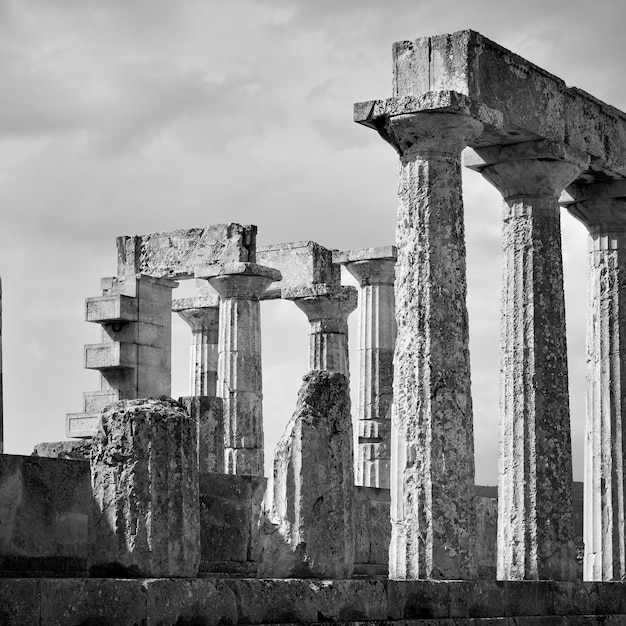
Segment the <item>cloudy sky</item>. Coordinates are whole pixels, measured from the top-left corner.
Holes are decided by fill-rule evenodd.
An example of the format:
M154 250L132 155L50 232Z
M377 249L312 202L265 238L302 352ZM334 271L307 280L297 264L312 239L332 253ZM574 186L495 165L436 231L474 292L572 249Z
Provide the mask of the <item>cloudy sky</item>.
M115 237L225 222L257 224L259 245L307 239L339 249L389 245L395 236L396 154L374 132L352 123L352 103L391 95L391 45L395 41L471 28L618 108L626 109L624 7L618 0L578 1L402 0L249 0L0 0L0 273L3 280L5 452L28 455L36 442L64 439L64 414L81 410L82 391L98 389L98 374L82 370L83 343L98 342L98 329L83 321L83 298L99 294L99 278L115 274ZM500 275L500 200L496 191L472 171L465 174L470 320L478 482L492 484L497 480L498 315ZM306 366L308 323L292 303L280 302L263 305L265 406L268 455L292 412L299 383ZM584 426L585 230L565 213L563 221L575 478L582 477L582 439ZM186 395L189 332L184 322L175 321L173 395Z

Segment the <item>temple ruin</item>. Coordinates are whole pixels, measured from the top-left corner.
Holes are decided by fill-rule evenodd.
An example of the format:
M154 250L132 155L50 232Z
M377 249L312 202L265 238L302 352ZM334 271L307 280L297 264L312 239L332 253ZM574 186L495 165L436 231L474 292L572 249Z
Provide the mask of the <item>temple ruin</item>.
M471 30L394 44L392 98L355 104L354 121L377 132L399 155L397 240L362 250L333 250L311 240L256 247L257 226L232 224L117 238L117 275L101 280L101 294L86 299L85 320L101 327L101 342L85 346L84 367L100 372L100 389L84 393L82 411L66 414L66 441L39 444L32 457L0 454L0 623L15 624L253 624L349 622L479 625L626 623L626 552L623 400L626 373L623 365L626 227L626 114L590 96ZM461 166L476 170L503 196L500 351L499 476L497 501L475 488ZM562 206L588 228L587 425L582 543L575 541L560 217ZM295 411L275 452L264 448L260 318L264 300L289 299L310 322L309 361ZM171 313L187 321L191 346L189 396L171 400ZM358 315L358 363L348 363L348 316ZM172 291L182 279L195 281L195 296L173 300ZM358 401L351 411L347 381L356 379ZM357 279L358 288L342 284L341 266ZM273 454L273 476L264 478L264 456Z

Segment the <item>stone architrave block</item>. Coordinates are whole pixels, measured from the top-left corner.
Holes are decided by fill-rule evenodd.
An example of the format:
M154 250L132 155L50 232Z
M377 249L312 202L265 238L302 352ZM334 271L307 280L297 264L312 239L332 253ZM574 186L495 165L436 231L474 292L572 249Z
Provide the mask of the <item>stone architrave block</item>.
M94 511L90 526L90 570L94 575L111 574L150 577L191 577L197 574L200 560L199 485L196 440L198 427L182 406L171 399L152 399L120 401L108 408L102 415L99 429L93 441L91 465Z
M202 396L179 397L179 402L185 407L190 416L197 424L197 445L199 470L200 474L212 472L221 474L224 470L224 435L223 412L223 402L222 398Z
M159 278L189 278L194 276L194 268L202 266L218 265L233 262L255 262L256 246L256 226L243 226L237 223L212 225L202 228L196 228L134 236L117 237L118 259L118 277L140 273Z
M304 241L258 247L257 252L257 263L278 269L282 276L282 280L272 283L262 294L261 299L271 299L283 297L283 290L307 287L317 284L326 284L338 287L341 283L340 267L334 263L334 252L314 242Z
M321 371L313 371L306 375L298 399L296 410L276 448L274 463L273 484L268 488L261 521L261 552L259 570L259 577L346 578L352 574L354 566L355 542L353 444L348 383L344 374Z

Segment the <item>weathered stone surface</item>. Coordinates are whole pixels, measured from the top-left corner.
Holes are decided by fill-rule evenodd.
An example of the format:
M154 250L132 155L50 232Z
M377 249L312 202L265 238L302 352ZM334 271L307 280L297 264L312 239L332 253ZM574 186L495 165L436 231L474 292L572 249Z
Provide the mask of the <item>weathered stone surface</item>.
M356 486L355 491L354 509L355 525L355 574L372 576L377 575L386 575L388 570L389 543L391 538L390 507L390 494L388 489L384 489Z
M73 439L64 441L52 442L47 442L36 444L33 451L32 456L89 461L91 450L91 439Z
M262 502L267 484L267 479L255 476L240 476L214 473L200 475L200 508L201 572L218 572L256 575L259 548L259 520Z
M231 263L218 268L212 267L196 269L196 277L207 279L220 296L218 354L217 396L223 399L224 423L224 468L227 473L262 476L264 471L262 392L262 375L259 297L269 284L282 278L279 271L252 263Z
M220 624L237 624L237 607L234 593L224 581L209 579L177 580L172 579L146 580L144 586L146 594L146 609L147 617L146 626L179 626L185 624L200 624L204 626L214 626Z
M197 574L200 557L197 450L196 445L197 426L181 405L170 399L120 401L103 413L99 430L94 438L91 462L94 514L90 526L90 568L93 573L156 577L193 576Z
M396 579L435 578L472 578L476 571L472 557L474 460L466 295L465 252L460 164L461 150L484 130L483 120L498 124L498 118L479 104L457 94L442 93L408 102L388 100L378 109L363 110L360 121L374 127L400 154L399 203L396 236L398 260L395 284L397 335L394 362L394 394L392 418L391 493L392 537L390 547L389 577Z
M199 473L205 473L211 472L222 473L224 468L224 434L223 411L223 398L200 396L180 397L179 402L184 406L192 420L197 423L197 449Z
M107 626L143 626L146 614L146 594L141 581L106 579L40 579L40 623L49 626L84 626L89 624Z
M564 205L588 228L588 269L587 366L584 517L584 580L624 580L626 576L626 523L624 517L624 500L626 496L625 465L626 433L624 427L626 404L626 239L626 180L610 183L570 187Z
M352 430L348 381L342 374L314 371L306 375L298 399L296 410L276 448L272 483L268 488L261 525L261 546L259 577L291 577L344 578L351 575L354 565L354 478L352 452Z
M40 624L39 598L39 580L33 579L0 579L0 624L11 626L34 626Z
M483 579L495 579L496 575L497 549L497 531L498 509L497 497L482 497L478 495L475 498L476 524L475 527L475 535L474 558L476 562L477 573L477 577Z
M283 277L281 281L272 283L262 294L262 299L268 299L284 297L282 294L285 289L308 287L318 284L341 285L340 269L333 261L334 252L316 243L309 241L262 246L257 249L257 263L278 269Z
M497 577L502 580L543 579L569 579L573 577L573 535L571 493L572 472L562 259L558 197L565 186L577 177L587 158L566 147L542 141L475 150L483 163L473 166L503 194L503 267L500 352L501 368L498 543Z
M215 265L231 262L255 262L256 226L247 226L231 223L169 232L135 236L123 236L117 238L118 255L118 277L140 273L159 278L178 278L193 277L195 269L200 266Z
M350 313L357 308L357 294L354 287L320 284L309 287L303 287L284 289L282 293L282 298L291 299L306 314L311 326L309 349L309 370L315 370L337 372L349 377L348 339L348 327L347 320Z
M83 573L86 569L88 519L91 493L89 471L89 463L83 461L10 455L0 455L0 570L3 575L21 573L47 572L55 575Z
M218 340L219 306L211 307L199 307L187 308L175 303L172 308L189 324L192 334L192 338L190 350L190 396L216 396L217 375L218 367Z
M345 265L346 269L359 281L359 384L357 415L360 422L359 429L356 471L356 485L388 489L390 485L390 424L393 387L393 356L396 334L394 287L396 254L395 247L382 248L348 251L332 255L334 261ZM380 434L384 433L385 437L366 437L363 433L368 429L361 424L372 420L382 424L386 422L386 427L380 428ZM373 446L382 448L385 454L378 454L373 458L369 457Z
M563 81L475 32L467 30L454 33L399 42L394 45L394 97L417 96L433 91L450 90L463 94L501 112L503 116L502 130L498 130L487 126L484 132L469 143L473 146L480 146L488 143L505 144L542 137L568 145L594 156L593 165L584 171L581 178L586 179L626 176L626 114L575 88L568 88Z

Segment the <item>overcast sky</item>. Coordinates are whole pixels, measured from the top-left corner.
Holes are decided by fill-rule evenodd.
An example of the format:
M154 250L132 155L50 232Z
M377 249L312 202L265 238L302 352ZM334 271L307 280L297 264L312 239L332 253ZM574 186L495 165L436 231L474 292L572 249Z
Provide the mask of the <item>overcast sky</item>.
M99 341L98 328L83 321L84 297L100 295L99 280L116 272L115 237L228 222L257 224L259 245L308 239L341 250L393 244L396 206L397 155L372 131L352 123L353 102L391 96L391 47L395 41L471 28L620 109L626 109L624 7L620 1L510 1L236 0L0 0L0 273L3 280L5 452L29 455L36 442L64 439L64 413L81 411L82 391L98 389L98 374L82 370L83 344ZM478 483L497 482L498 321L500 278L500 199L498 193L472 171L464 173L472 366ZM267 457L293 410L299 382L306 369L308 322L291 302L263 305L265 410ZM582 478L582 440L584 428L585 230L565 213L563 225L575 478ZM188 326L175 322L173 396L187 394ZM356 385L357 361L353 354L353 381Z

